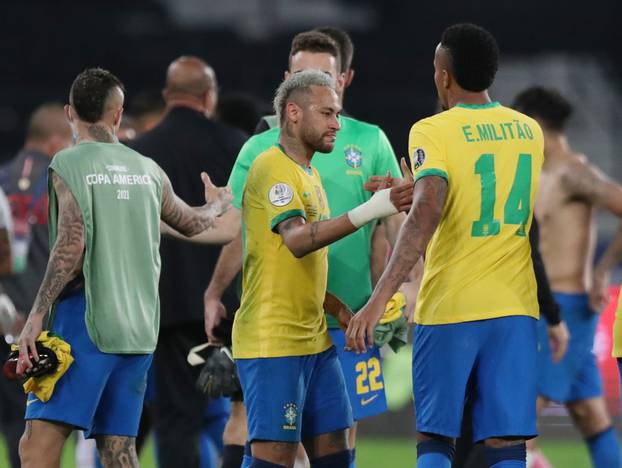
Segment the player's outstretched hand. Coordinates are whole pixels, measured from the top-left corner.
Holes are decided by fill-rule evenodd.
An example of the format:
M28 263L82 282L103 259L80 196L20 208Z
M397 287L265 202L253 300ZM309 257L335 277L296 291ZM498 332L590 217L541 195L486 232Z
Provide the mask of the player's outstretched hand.
M595 313L599 313L603 311L609 302L609 292L608 290L610 282L610 272L596 268L593 273L592 286L589 293L590 306Z
M43 317L38 314L29 316L20 335L18 342L19 348L19 356L16 371L17 375L23 376L26 370L30 369L33 365L30 356L32 356L35 361L38 362L39 358L36 348L36 340L41 332L42 328Z
M404 176L399 183L394 184L390 192L390 198L393 205L400 211L408 212L412 204L414 185L414 178L404 158L402 158L400 163Z
M566 325L564 321L562 321L556 325L549 325L547 329L549 344L552 354L552 359L554 363L559 363L566 353L570 336Z
M231 191L229 187L216 187L211 181L207 173L203 172L201 174L201 178L204 184L205 192L205 198L206 204L214 208L219 216L226 212L230 205L233 198Z
M346 350L358 353L366 352L368 346L373 346L374 342L374 329L384 312L385 305L377 305L371 302L369 302L354 315L350 321L345 334L347 339Z
M371 192L376 192L383 189L391 187L398 183L403 179L392 177L391 173L389 170L385 176L377 176L379 175L370 176L364 184L365 190Z
M214 331L226 316L226 308L220 299L214 298L204 295L204 316L205 330L209 344L222 344L218 338L214 335Z

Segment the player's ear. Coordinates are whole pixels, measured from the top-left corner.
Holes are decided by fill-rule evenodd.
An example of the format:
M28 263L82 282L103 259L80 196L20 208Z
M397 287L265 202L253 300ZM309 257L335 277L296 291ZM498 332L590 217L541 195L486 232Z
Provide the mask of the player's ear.
M123 111L123 107L119 107L115 112L114 115L114 119L113 123L114 127L117 131L120 126L122 118Z
M296 103L292 102L288 102L285 109L287 118L293 122L293 123L297 123L300 117L301 113L301 109Z
M291 75L291 74L287 69L284 73L284 80L287 80Z
M348 70L345 74L345 78L344 87L346 88L350 86L353 80L355 74L355 70L353 69L348 69Z
M451 76L447 70L448 69L443 69L442 72L442 80L443 88L445 89L449 89L451 82L452 81Z
M70 124L73 123L73 115L71 105L67 104L64 107L65 116Z

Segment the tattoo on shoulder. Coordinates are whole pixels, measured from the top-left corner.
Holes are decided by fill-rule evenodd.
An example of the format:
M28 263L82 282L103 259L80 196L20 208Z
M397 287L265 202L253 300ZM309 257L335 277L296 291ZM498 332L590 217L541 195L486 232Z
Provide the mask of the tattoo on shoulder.
M563 188L567 191L568 195L571 200L591 202L596 200L600 194L603 180L599 177L599 173L589 166L580 166L568 169L562 174L561 181Z

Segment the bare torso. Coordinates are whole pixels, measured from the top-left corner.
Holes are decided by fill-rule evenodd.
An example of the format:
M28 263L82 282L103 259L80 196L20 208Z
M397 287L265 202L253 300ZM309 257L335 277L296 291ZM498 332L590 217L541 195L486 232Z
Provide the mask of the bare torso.
M569 176L575 177L588 168L585 157L568 152L556 155L555 162L543 168L538 195L536 200L535 213L540 225L540 246L542 255L552 289L557 292L582 293L589 290L592 280L592 269L596 239L596 231L593 217L594 207L590 201L573 190L572 184L568 183Z

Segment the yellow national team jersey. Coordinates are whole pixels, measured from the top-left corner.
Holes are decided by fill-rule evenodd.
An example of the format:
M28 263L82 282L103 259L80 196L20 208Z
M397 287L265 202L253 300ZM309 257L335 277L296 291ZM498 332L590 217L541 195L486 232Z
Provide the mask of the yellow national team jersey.
M455 323L515 315L540 316L528 236L543 157L543 136L539 125L531 118L494 102L478 106L459 105L445 112L417 122L410 131L409 148L416 180L429 175L444 177L449 184L442 219L426 251L424 275L417 302L415 322L426 325Z
M280 148L275 146L262 153L251 166L245 185L242 203L242 215L245 233L245 253L243 269L243 291L240 308L236 314L233 329L233 353L235 358L256 358L306 355L320 353L331 345L323 309L327 278L327 247L297 259L289 250L276 230L279 223L289 218L299 216L304 217L308 223L329 218L329 211L319 175L314 168L305 169L287 156Z
M616 358L622 358L622 294L621 292L616 311L613 332L613 343L612 356Z

